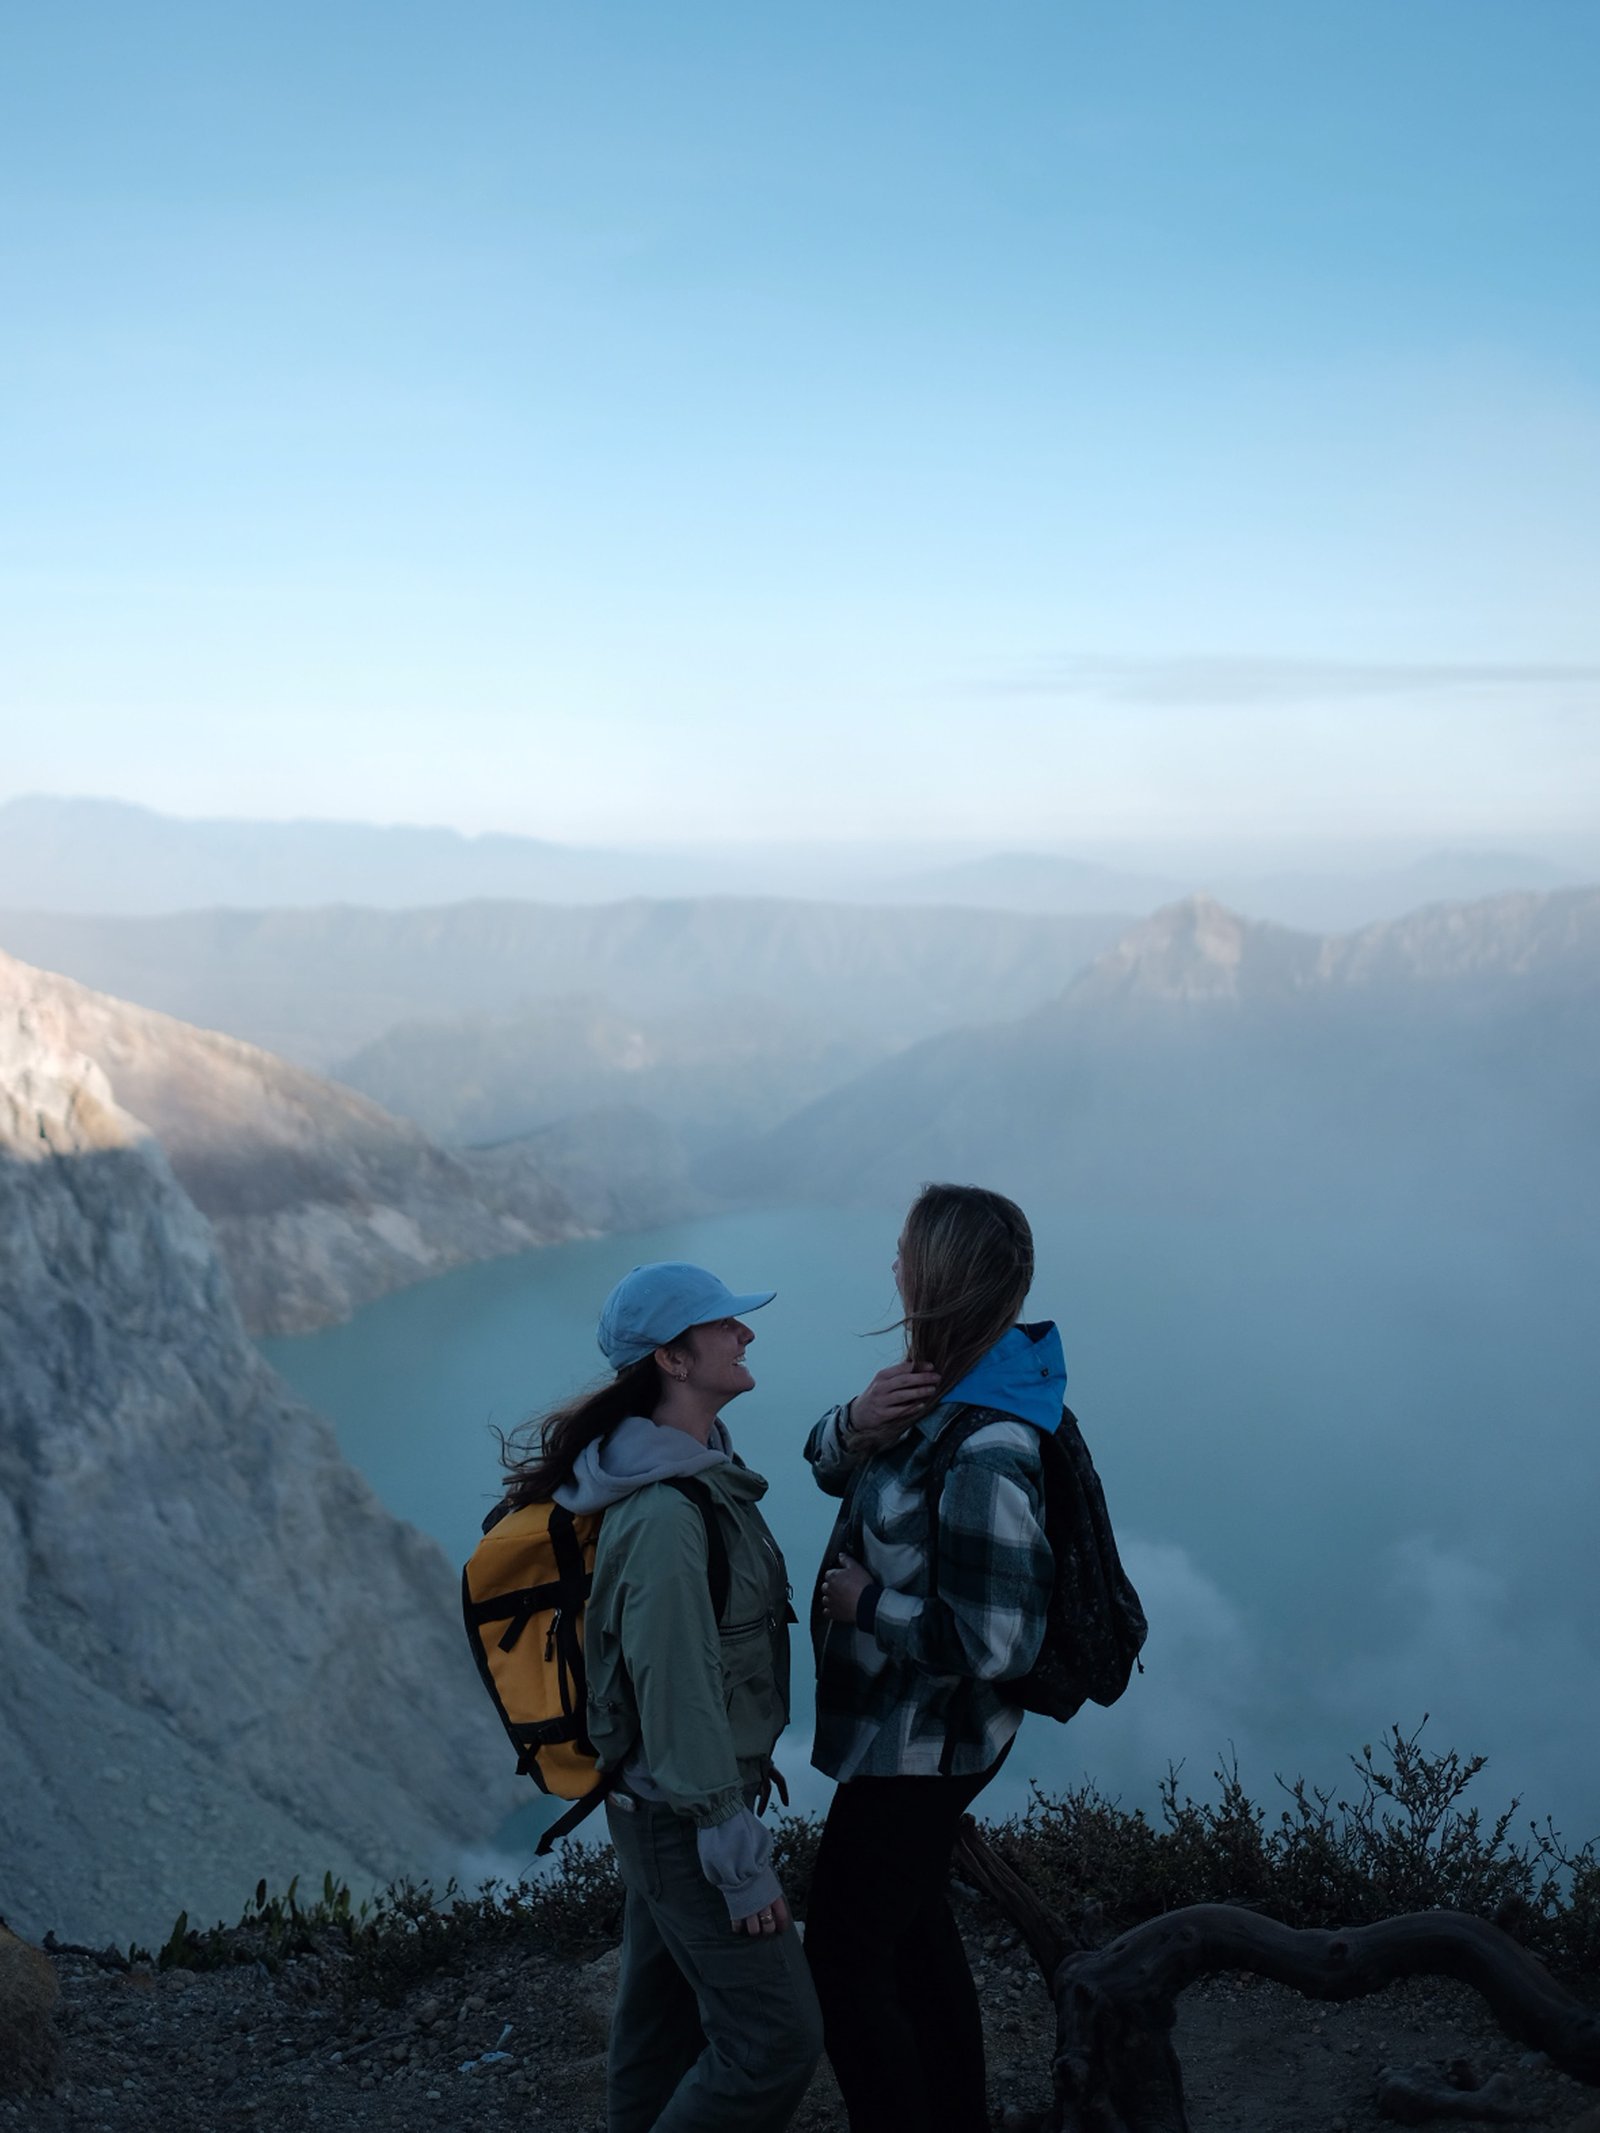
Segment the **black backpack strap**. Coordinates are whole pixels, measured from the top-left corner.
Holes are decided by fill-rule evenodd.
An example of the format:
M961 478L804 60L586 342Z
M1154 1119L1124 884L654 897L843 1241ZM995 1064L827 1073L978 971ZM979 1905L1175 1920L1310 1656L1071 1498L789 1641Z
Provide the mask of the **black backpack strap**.
M720 1627L726 1615L731 1589L731 1568L729 1551L711 1492L704 1482L694 1476L673 1476L667 1478L667 1484L689 1499L699 1512L705 1532L710 1594L715 1617Z
M556 1844L569 1836L620 1782L623 1766L619 1763L601 1773L595 1785L543 1832L535 1847L536 1857L546 1857Z

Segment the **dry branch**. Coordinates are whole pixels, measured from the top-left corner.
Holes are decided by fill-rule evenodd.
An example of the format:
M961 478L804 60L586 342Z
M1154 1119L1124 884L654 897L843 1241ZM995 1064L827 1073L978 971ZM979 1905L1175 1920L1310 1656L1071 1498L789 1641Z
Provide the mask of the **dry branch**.
M990 1848L979 1834L973 1817L964 1817L953 1861L962 1878L990 1898L1018 1929L1048 1983L1068 1953L1080 1951L1084 1944L1069 1933L1002 1856Z
M1554 1982L1543 1964L1495 1925L1469 1914L1442 1910L1410 1914L1354 1929L1294 1929L1250 1911L1224 1905L1198 1905L1148 1921L1096 1952L1068 1960L1076 1978L1117 1999L1169 1998L1203 1975L1239 1969L1283 1983L1311 1997L1339 2001L1369 1995L1404 1977L1450 1976L1478 1990L1505 2033L1545 2053L1574 2080L1600 2087L1600 2016Z
M1353 1929L1293 1929L1252 1911L1225 1905L1195 1905L1145 1922L1099 1949L1078 1948L1036 1896L969 1824L956 1851L960 1871L994 1899L1023 1935L1049 1981L1057 2012L1054 2125L1062 2133L1188 2133L1180 2068L1170 2042L1175 1996L1202 1976L1236 1970L1268 1978L1318 1999L1345 2000L1376 1993L1402 1977L1449 1976L1476 1989L1505 2033L1544 2052L1573 2079L1600 2087L1600 2017L1553 1981L1542 1964L1494 1925L1464 1913L1433 1910Z

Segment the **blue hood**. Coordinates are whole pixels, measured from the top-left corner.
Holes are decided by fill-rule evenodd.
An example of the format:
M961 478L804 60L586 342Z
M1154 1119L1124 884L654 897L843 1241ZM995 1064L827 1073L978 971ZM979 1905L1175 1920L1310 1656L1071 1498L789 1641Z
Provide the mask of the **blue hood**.
M1061 1419L1067 1376L1061 1339L1054 1321L1013 1326L944 1397L941 1407L957 1402L994 1409L1027 1422L1047 1434L1055 1431Z

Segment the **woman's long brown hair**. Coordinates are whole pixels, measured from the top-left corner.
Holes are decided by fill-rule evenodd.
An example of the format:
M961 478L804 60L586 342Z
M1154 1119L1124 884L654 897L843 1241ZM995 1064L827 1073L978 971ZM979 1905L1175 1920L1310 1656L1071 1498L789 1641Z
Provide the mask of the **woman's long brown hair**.
M630 1415L651 1416L663 1393L662 1375L653 1353L619 1370L613 1379L521 1427L510 1437L501 1439L501 1459L507 1471L504 1496L513 1509L553 1499L555 1489L571 1480L578 1455L589 1445L605 1437Z
M918 1365L938 1370L940 1398L1018 1321L1034 1274L1034 1250L1031 1229L1021 1208L1005 1196L981 1187L936 1183L924 1187L908 1212L899 1241L900 1280L908 1354Z

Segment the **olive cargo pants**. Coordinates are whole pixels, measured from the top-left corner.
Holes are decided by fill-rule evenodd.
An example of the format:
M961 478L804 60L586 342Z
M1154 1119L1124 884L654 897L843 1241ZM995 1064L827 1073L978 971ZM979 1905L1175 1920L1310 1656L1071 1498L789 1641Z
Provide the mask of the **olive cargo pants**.
M733 1933L724 1899L701 1872L693 1824L666 1807L616 1793L607 1800L607 1818L626 1894L619 1983L607 2060L607 2133L782 2133L803 2096L822 2049L821 2017L802 1946L794 1928L772 1938Z

